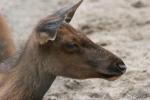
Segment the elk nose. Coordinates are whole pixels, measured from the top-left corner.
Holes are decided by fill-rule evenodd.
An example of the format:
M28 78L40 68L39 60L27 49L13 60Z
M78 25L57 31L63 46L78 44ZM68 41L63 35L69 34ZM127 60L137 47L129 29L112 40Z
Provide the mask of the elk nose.
M125 73L127 68L125 64L123 62L119 64L118 65L118 70L122 72L123 73Z

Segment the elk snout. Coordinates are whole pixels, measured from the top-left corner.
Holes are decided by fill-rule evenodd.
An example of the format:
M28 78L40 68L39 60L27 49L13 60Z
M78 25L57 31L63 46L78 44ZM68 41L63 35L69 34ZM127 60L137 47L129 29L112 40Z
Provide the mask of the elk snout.
M122 60L118 58L117 61L116 61L111 65L108 67L108 69L110 72L110 74L119 75L121 75L125 73L127 68L123 61Z
M127 68L125 64L123 63L124 64L120 64L119 63L118 68L122 73L125 73Z

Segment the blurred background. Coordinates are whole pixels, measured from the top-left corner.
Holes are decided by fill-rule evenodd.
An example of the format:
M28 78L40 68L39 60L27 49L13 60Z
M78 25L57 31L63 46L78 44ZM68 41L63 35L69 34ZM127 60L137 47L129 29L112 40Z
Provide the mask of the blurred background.
M76 29L80 30L85 33L95 42L99 45L111 51L117 55L122 58L128 67L127 73L117 80L112 82L107 81L102 79L78 80L68 79L70 78L57 77L51 88L45 96L44 100L150 100L150 0L84 0L83 4L80 7L74 17L71 23ZM15 42L18 49L23 47L34 27L40 19L46 16L51 14L55 11L63 7L67 4L74 3L80 0L0 0L0 13L4 15L12 29Z

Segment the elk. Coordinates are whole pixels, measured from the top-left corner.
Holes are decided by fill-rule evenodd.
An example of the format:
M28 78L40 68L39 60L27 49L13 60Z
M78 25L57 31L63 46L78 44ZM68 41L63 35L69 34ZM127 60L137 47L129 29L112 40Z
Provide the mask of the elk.
M8 58L13 56L15 53L15 46L13 40L12 41L11 31L7 23L2 15L0 15L0 62L2 62Z
M42 100L44 95L51 85L57 76L61 76L78 79L101 78L109 80L114 80L118 78L125 73L126 67L123 61L118 57L112 53L99 46L91 41L86 35L72 27L69 23L73 17L77 8L78 8L82 1L82 0L75 4L69 7L65 7L58 11L41 20L33 30L30 36L22 53L14 66L9 70L5 72L1 73L0 82L0 99L3 100Z

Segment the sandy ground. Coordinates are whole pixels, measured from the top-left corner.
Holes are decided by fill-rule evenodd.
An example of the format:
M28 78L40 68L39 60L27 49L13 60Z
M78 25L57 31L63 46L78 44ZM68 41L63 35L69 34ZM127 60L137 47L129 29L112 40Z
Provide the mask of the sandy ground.
M111 51L121 57L124 61L128 67L127 73L119 79L115 81L111 82L101 79L94 79L79 81L81 80L74 80L66 78L61 77L57 77L57 78L51 88L46 95L44 100L150 100L150 0L84 0L84 2L79 9L74 18L71 25L88 34L89 37L95 42ZM14 39L18 48L20 48L25 42L30 34L32 29L39 19L44 17L50 14L55 10L63 6L70 0L0 0L0 12L5 15L12 28L13 32Z

